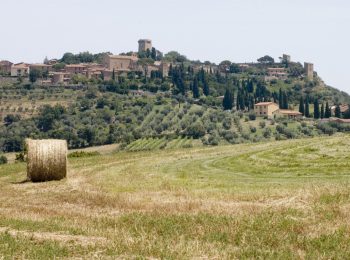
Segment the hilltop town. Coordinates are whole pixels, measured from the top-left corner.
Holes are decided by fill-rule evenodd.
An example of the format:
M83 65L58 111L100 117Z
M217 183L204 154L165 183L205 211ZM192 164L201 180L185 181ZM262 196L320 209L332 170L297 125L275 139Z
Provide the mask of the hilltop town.
M348 94L326 85L314 69L314 64L307 62L301 63L292 60L291 55L282 54L278 62L268 55L258 58L256 62L242 63L225 60L217 64L207 61L191 61L186 56L174 51L164 54L153 46L151 40L141 39L138 43L138 52L131 51L115 55L109 52L94 54L86 52L77 54L65 53L61 59L45 59L42 64L14 63L7 61L0 61L0 103L1 131L0 144L4 151L21 151L25 137L60 138L68 140L69 148L75 148L114 143L121 143L128 149L135 149L134 143L147 138L156 143L152 147L170 147L170 143L177 138L184 138L183 144L194 145L199 139L203 145L214 145L225 143L257 142L261 140L274 138L278 140L282 139L333 133L347 129L350 117L349 108L350 98Z
M31 64L23 62L15 64L7 60L0 61L0 75L14 77L29 78L31 72L41 79L40 84L67 84L71 82L73 77L78 74L84 76L88 79L101 79L108 80L112 79L114 72L116 76L133 72L139 75L145 75L150 78L153 73L160 73L162 77L168 77L170 67L180 65L187 59L184 57L175 57L175 60L168 59L159 51L152 46L152 41L147 39L142 39L138 41L138 52L129 52L123 55L113 55L109 53L100 54L99 63L88 58L86 62L77 62L69 59L74 54L66 53L61 60L55 59L48 60L47 57L43 63L37 63ZM314 79L314 64L305 62L303 72L299 66L298 71L289 71L285 65L292 63L290 55L283 54L280 64L276 63L268 56L262 57L260 63L236 63L235 72L240 72L249 71L250 69L262 67L261 65L272 65L270 66L263 66L266 70L264 80L269 81L277 79L286 80L290 74L297 74L310 80ZM190 65L195 73L201 70L212 74L219 73L223 76L233 71L231 62L225 61L217 65L213 63L207 62L202 63L198 61ZM90 54L84 53L88 56Z

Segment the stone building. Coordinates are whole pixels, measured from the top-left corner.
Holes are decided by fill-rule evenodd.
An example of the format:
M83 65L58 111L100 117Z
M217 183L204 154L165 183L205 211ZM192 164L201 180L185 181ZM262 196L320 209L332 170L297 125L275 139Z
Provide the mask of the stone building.
M138 42L139 46L138 51L141 52L146 52L147 50L151 50L152 48L152 41L148 39L140 39Z
M114 55L106 55L103 60L103 65L104 67L109 69L110 70L115 70L115 72L127 72L132 71L137 69L137 65L138 57L134 56Z
M11 66L11 76L13 77L17 77L21 76L22 77L26 77L28 76L30 71L29 64L23 63L19 63Z
M54 72L52 75L52 81L50 81L54 84L60 84L64 83L65 79L65 73L61 72Z
M274 79L279 79L284 80L288 78L288 74L285 68L268 68L267 71L268 76L265 77L265 81L268 81Z
M11 67L13 64L12 62L5 60L1 61L0 62L0 74L6 74L6 75L11 73Z
M273 102L261 102L254 105L254 112L255 112L257 116L265 116L270 118L273 117L273 113L278 110L279 110L279 105Z
M87 66L83 64L70 64L65 66L65 71L70 74L86 74L86 72Z
M163 77L167 77L169 76L170 64L165 62L161 62L160 66L158 67L160 67L160 71Z
M304 68L306 76L308 79L312 80L314 75L314 64L305 62L304 64Z
M291 119L295 119L302 118L303 116L303 114L298 111L286 109L279 109L275 111L274 110L273 115L276 117L283 117Z

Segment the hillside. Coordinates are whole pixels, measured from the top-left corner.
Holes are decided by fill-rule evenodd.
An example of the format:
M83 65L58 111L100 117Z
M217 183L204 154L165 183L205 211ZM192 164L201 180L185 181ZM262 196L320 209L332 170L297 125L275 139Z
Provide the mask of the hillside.
M35 259L84 257L161 258L269 258L346 259L350 257L349 216L350 197L348 164L350 139L348 135L307 139L208 147L199 147L149 152L124 152L83 158L69 158L69 177L61 181L34 184L26 182L25 163L0 165L0 254L6 258L26 258Z
M166 148L166 144L179 139L189 140L186 145L191 147L194 139L194 144L213 145L263 141L272 139L299 138L333 133L337 131L347 131L349 127L329 126L319 126L319 120L324 114L315 116L314 107L329 109L335 105L345 105L350 103L349 95L326 85L313 69L306 72L301 63L284 60L276 63L269 55L258 59L258 63L248 63L242 64L224 61L217 65L209 62L191 61L184 56L176 52L155 56L148 52L135 54L131 52L121 55L111 55L107 53L95 54L83 53L76 55L69 53L64 55L55 65L40 64L54 70L44 72L34 68L28 78L3 76L0 80L0 152L17 152L23 150L24 138L52 138L67 139L70 150L92 146L119 143L122 149L139 140L147 139L163 140L154 145L158 148ZM304 119L294 120L277 118L271 119L254 117L254 103L269 101L278 103L281 109L298 110L301 102L309 112ZM102 65L103 57L119 60L134 60L134 68L118 72L109 70ZM48 79L65 73L70 75L64 82L52 83ZM100 68L102 73L89 78L92 68ZM112 72L109 79L104 77L103 72ZM164 69L165 64L169 66L167 71L159 71L159 66ZM350 117L349 111L340 115L346 118ZM72 68L82 70L78 72L71 72ZM37 64L28 65L37 68ZM144 73L139 68L145 68ZM152 69L150 74L146 69Z

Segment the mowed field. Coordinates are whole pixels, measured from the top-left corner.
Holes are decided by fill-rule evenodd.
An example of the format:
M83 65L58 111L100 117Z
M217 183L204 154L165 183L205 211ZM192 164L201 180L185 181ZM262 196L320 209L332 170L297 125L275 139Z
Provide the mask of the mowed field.
M286 259L350 259L350 141L349 134L337 136L252 144L176 149L141 152L122 152L86 158L69 158L69 176L66 180L43 183L22 182L26 179L25 164L11 164L0 166L0 257L9 258L43 259L54 258L96 258L209 259L261 258Z

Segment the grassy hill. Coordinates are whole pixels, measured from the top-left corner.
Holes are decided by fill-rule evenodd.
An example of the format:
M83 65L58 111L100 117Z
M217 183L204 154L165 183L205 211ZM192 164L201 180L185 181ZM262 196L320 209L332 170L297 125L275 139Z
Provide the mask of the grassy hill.
M108 257L135 258L141 257L174 259L195 258L268 258L291 259L296 258L319 259L346 259L350 257L349 213L350 199L349 151L350 137L340 134L335 136L254 144L244 144L209 147L178 148L139 152L122 152L84 158L69 158L69 178L59 182L33 183L25 182L25 163L0 165L0 254L6 258L20 258L43 259L58 257Z

